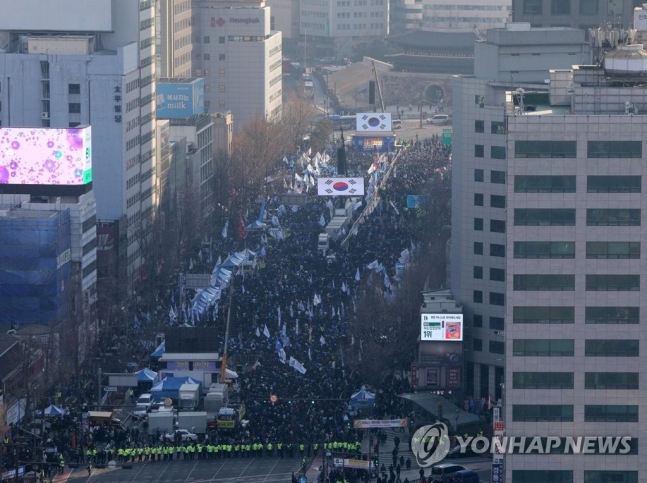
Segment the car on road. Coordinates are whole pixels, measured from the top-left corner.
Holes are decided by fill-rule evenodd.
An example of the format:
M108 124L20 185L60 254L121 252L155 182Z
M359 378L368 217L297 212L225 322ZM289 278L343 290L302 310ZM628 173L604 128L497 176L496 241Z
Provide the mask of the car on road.
M134 419L140 420L146 418L148 414L149 410L149 406L148 406L141 404L137 404L134 409L132 413L133 420Z
M475 471L471 470L463 470L456 472L452 480L452 483L480 483L480 479L478 475Z
M449 124L449 116L445 114L438 114L426 119L427 124L438 125L444 125Z
M153 405L154 401L153 395L149 393L145 393L141 395L140 395L136 402L136 405L143 405L149 408Z
M183 429L179 429L172 433L167 433L161 436L160 437L160 441L169 440L173 441L175 438L175 434L179 434L182 442L196 442L199 437L195 434Z
M467 469L463 467L463 466L451 463L447 463L443 464L440 464L432 467L431 477L431 481L441 483L451 483L453 479L458 472Z

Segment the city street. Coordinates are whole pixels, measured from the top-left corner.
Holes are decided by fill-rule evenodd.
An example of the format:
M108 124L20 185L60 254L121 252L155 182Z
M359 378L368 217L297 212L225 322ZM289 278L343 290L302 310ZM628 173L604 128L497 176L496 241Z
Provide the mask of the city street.
M198 483L202 482L247 483L289 483L293 472L297 474L300 469L300 458L283 459L276 457L269 458L256 458L205 460L175 460L171 462L162 461L153 463L148 462L134 463L132 470L122 469L120 465L113 469L108 468L92 470L92 476L88 478L86 465L80 465L78 469L68 469L66 474L58 476L52 480L56 483L71 482L77 483L86 482L100 483L169 482L187 482Z

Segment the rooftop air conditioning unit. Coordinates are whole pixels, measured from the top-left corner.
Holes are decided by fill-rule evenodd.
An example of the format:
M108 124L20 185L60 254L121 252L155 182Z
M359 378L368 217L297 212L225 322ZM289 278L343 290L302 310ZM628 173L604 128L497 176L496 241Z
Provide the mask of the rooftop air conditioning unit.
M42 112L41 114L41 118L44 119L49 119L50 115L49 112Z

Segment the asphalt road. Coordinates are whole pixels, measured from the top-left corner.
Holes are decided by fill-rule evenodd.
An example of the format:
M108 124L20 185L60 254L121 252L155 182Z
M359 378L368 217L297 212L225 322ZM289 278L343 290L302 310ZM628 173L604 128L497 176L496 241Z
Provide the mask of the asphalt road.
M80 465L79 469L65 470L69 472L53 479L54 483L157 483L161 482L220 483L285 483L290 481L292 472L298 473L300 469L300 458L281 459L276 457L269 458L255 458L204 460L195 460L191 461L177 460L170 462L163 461L152 463L148 462L134 463L132 470L122 469L120 465L113 469L94 469L90 478L85 465Z

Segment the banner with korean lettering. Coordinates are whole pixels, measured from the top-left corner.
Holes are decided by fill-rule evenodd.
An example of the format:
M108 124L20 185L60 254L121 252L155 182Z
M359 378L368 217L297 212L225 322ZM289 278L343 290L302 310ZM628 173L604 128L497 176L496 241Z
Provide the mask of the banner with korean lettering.
M353 421L353 427L356 429L383 428L389 428L408 427L408 418L402 418L400 419L376 420L371 420L365 419L359 420L357 419Z

